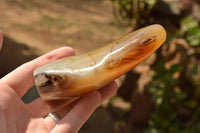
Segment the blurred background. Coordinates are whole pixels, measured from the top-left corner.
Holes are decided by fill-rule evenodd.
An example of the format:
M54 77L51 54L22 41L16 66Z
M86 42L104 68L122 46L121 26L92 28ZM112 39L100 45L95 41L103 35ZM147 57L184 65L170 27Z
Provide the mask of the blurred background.
M163 46L142 63L132 70L118 79L119 89L118 93L95 111L93 115L81 129L79 133L172 133L195 133L200 132L200 34L200 0L72 0L13 0L0 0L0 28L4 35L4 39L3 46L0 53L0 77L2 77L20 65L37 57L51 50L64 46L69 46L75 49L76 54L81 54L95 49L115 40L128 33L145 26L156 23L163 25L166 29L168 34L167 40ZM35 95L35 91L30 95Z

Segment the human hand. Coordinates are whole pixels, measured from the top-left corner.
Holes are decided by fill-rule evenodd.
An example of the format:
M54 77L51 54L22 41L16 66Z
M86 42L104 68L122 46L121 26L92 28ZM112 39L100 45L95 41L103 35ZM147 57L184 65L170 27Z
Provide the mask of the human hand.
M113 82L97 91L94 91L89 93L78 100L57 111L57 113L63 118L57 123L51 117L47 116L51 111L51 110L47 104L39 98L38 98L29 104L26 104L22 102L21 98L26 92L30 87L34 85L33 71L37 68L41 66L54 61L61 58L74 55L74 50L68 47L64 47L52 51L40 57L22 65L1 79L0 80L0 133L5 133L18 132L22 133L26 132L30 133L39 132L66 133L70 133L77 132L97 107L114 94L117 90L117 86L115 82ZM3 38L0 30L0 49L1 47Z

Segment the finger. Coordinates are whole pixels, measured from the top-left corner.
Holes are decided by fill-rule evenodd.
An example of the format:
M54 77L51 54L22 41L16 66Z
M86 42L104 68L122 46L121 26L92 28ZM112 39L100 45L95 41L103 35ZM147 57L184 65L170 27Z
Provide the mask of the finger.
M69 112L78 101L78 100L75 101L69 104L65 107L55 112L61 117L62 119L66 114L67 113ZM44 119L46 123L48 126L49 131L50 131L55 127L56 123L56 122L53 118L48 115L44 118Z
M52 131L52 133L63 132L71 132L69 133L77 132L83 124L89 117L96 108L100 103L101 99L101 96L99 92L95 91L93 91L82 98L71 110L59 123L57 123L55 127Z
M118 88L117 83L114 81L112 82L106 86L99 90L98 90L102 97L101 99L101 103L103 103L104 102L116 93Z
M1 49L3 41L3 35L0 29L0 49Z
M52 62L61 58L68 57L66 56L71 56L75 54L72 48L68 47L64 47L57 49L50 52L40 57L22 65L6 76L1 79L1 80L16 91L21 98L29 88L34 85L34 80L33 71L37 68L44 65Z
M37 99L30 103L26 106L30 113L33 117L43 117L47 116L48 113L57 111L66 106L67 104L67 106L71 103L76 100L75 98L73 99L60 100L50 101L46 102L48 101L44 101L40 98L37 98Z
M55 127L52 131L52 133L57 132L77 132L85 122L90 116L97 107L108 98L113 95L116 91L117 90L117 86L115 82L112 83L106 86L99 91L94 91L88 94L82 98L80 100L70 111Z
M58 111L62 117L63 116L73 107L70 105L74 105L77 100L77 99L60 100L60 101L45 102L40 98L37 98L37 99L27 105L27 109L30 110L30 114L35 117L45 117L48 113L56 111L56 113L59 108L63 108L64 109L60 109L63 111ZM100 93L102 97L101 99L101 103L102 103L106 100L111 96L115 94L117 90L117 86L116 82L113 82L100 89L99 92ZM67 105L68 106L64 108L63 107Z

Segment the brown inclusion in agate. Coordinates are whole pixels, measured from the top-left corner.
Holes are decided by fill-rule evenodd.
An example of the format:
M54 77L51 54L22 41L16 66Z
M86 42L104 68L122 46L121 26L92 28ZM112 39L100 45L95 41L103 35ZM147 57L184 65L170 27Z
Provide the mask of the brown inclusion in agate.
M35 78L35 82L39 93L42 99L49 102L53 100L64 100L78 98L91 91L96 90L102 87L129 71L149 56L163 44L166 39L166 30L160 25L156 24L141 29L131 33L121 38L120 39L94 51L82 55L64 58L55 62L44 66L35 70L34 74Z

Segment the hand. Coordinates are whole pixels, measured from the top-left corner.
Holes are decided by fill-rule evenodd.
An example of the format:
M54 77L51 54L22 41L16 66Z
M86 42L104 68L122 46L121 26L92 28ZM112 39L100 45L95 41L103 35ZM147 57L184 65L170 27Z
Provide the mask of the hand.
M30 133L34 132L38 133L39 132L65 133L77 132L97 107L116 92L117 86L115 82L111 83L105 87L97 91L94 91L84 96L78 100L57 111L57 113L63 118L56 124L55 120L48 116L47 116L51 111L46 104L46 103L39 98L35 100L29 104L26 104L21 101L21 98L26 92L30 87L34 85L33 71L37 68L41 66L54 61L61 58L74 55L74 50L68 47L63 47L50 52L34 60L24 64L1 79L0 80L0 132L3 133L17 132L22 133L26 132ZM3 38L0 30L0 49L1 47Z

